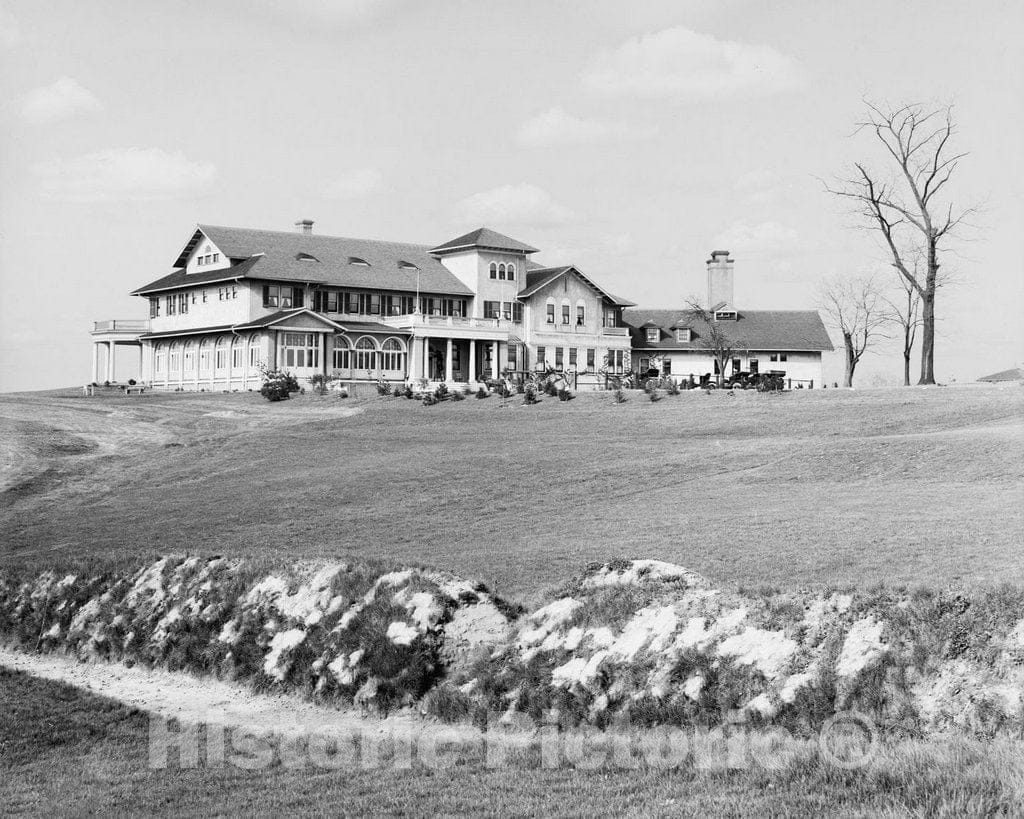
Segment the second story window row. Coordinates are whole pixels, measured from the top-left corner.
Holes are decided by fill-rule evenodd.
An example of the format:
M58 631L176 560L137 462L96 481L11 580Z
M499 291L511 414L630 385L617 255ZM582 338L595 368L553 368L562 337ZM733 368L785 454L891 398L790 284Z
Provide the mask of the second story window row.
M516 267L514 263L501 263L491 262L489 266L489 277L493 280L501 280L516 281Z
M271 285L263 285L263 307L275 307L281 309L292 309L304 307L304 291L302 287Z
M519 302L513 302L483 301L483 314L485 318L499 318L513 321L517 323L521 323L523 319L523 305Z
M378 315L389 316L408 315L415 312L416 300L413 295L400 295L375 292L332 290L315 290L313 294L313 309L318 312L329 313L340 313L356 315ZM460 317L467 315L468 303L466 299L457 299L441 297L420 296L420 311L427 315Z

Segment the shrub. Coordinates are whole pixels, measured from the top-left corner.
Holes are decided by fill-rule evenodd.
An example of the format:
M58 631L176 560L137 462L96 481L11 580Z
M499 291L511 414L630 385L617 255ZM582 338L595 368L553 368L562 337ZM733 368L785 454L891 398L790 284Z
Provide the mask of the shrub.
M484 399L488 398L490 394L486 387L482 386L477 389L476 396L479 399Z
M557 390L557 396L559 400L565 402L571 400L576 396L566 387L564 386Z
M679 396L681 391L678 384L672 378L667 378L666 380L665 389L668 395L675 396Z
M558 394L558 390L555 385L553 380L546 380L543 384L543 392L548 395L555 398Z
M263 381L259 393L270 401L279 401L289 398L291 393L299 391L299 386L295 377L288 372L277 369L268 369L263 372Z
M127 381L129 386L135 386L138 382L134 379L132 378Z
M537 395L537 388L531 383L529 383L524 386L524 393L523 391L524 398L523 403L527 405L539 403L539 399Z
M450 393L450 399L453 401L460 401L465 400L467 393L457 390Z
M415 393L410 383L406 383L402 389L402 393L406 399L411 399L415 397Z
M617 388L614 393L613 399L614 403L618 404L625 403L627 399L622 389L621 388Z
M309 381L315 392L320 395L326 395L327 391L327 386L329 378L326 374L318 373L310 377Z
M422 402L424 406L429 406L436 405L440 400L436 397L436 393L431 392L427 392L423 394Z
M379 396L383 397L392 395L392 385L381 377L376 383L376 390Z
M652 403L657 401L661 398L657 388L657 383L653 378L645 384L645 392Z
M434 391L435 398L439 401L443 401L449 399L449 389L445 383L440 383Z

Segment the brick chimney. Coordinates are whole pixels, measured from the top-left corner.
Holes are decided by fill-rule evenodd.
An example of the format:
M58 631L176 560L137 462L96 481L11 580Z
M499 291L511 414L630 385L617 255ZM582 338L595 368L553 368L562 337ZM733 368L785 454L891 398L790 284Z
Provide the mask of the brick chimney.
M711 252L711 257L707 262L707 289L708 309L724 302L734 307L733 260L729 258L729 250L716 250Z
M304 219L295 222L295 227L300 229L303 234L308 235L312 234L312 230L314 221L309 219Z

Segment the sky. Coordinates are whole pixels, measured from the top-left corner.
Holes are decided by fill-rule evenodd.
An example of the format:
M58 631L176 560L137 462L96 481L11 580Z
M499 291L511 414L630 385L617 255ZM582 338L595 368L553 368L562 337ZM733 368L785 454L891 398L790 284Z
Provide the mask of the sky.
M729 0L606 1L329 0L163 0L0 1L0 392L82 384L91 378L90 329L94 320L145 318L147 305L130 291L167 273L197 222L289 231L297 219L314 219L316 233L437 244L484 224L542 249L535 259L546 264L574 264L602 286L643 306L671 308L705 292L705 262L712 248L732 251L739 309L814 309L826 277L871 274L896 287L895 273L876 235L824 188L860 160L887 176L892 169L869 135L855 130L866 104L953 106L955 150L967 153L949 186L953 202L979 210L942 258L951 282L938 294L937 380L966 382L1024 362L1024 280L1018 237L1024 224L1021 136L1024 131L1024 5L1014 2L736 2ZM864 387L898 382L903 371L899 342L883 339L863 359L857 379ZM826 359L826 381L841 378L839 356Z

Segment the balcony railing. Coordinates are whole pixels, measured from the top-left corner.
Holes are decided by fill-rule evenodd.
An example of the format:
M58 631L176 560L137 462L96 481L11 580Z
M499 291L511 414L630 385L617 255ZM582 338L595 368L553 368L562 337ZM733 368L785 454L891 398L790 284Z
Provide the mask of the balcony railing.
M382 316L381 320L387 323L403 326L407 325L462 328L482 328L487 329L508 328L515 324L522 324L507 319L416 314ZM344 322L343 316L338 320ZM367 318L363 316L359 317L363 320Z
M108 320L94 322L94 328L93 332L112 332L116 331L131 332L148 331L151 323L147 320Z

